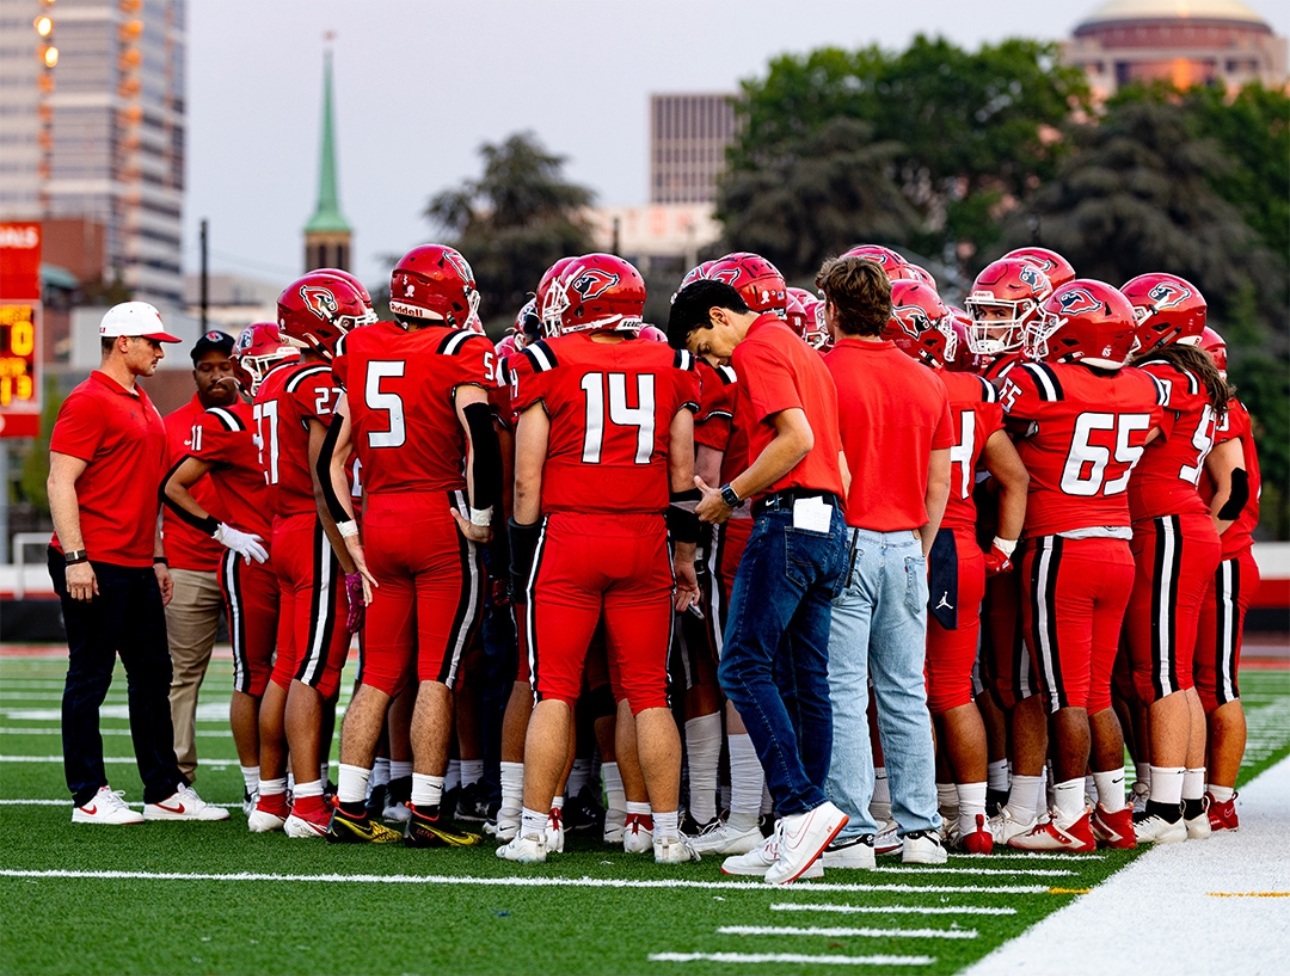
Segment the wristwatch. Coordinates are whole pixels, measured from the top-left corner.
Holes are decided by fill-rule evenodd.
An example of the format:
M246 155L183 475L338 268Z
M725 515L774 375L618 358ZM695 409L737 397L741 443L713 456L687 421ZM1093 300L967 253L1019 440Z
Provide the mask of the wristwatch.
M88 560L86 549L81 549L77 550L72 550L64 552L65 565L73 565L89 561Z
M728 483L720 488L720 493L724 503L730 508L737 508L742 501L737 493L733 488L731 484Z

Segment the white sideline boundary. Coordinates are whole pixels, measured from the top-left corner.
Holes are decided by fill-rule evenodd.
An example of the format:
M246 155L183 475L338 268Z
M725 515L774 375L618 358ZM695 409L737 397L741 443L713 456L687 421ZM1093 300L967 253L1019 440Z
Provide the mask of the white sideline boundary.
M711 962L733 964L849 965L880 966L906 965L911 966L928 966L936 961L935 957L919 956L872 955L866 956L818 955L783 953L769 953L759 954L726 952L704 953L686 953L673 952L649 954L648 959L653 962Z
M1193 841L1154 848L1089 892L1051 915L966 970L966 976L1029 976L1052 971L1074 976L1256 976L1286 972L1290 932L1290 864L1286 843L1290 797L1290 758L1286 758L1248 784L1237 801L1241 827L1237 833L1222 832L1205 841ZM1132 951L1126 951L1125 939L1102 936L1127 930L1132 934Z
M853 937L864 938L906 938L963 940L976 939L979 933L973 929L916 929L849 927L815 927L730 925L717 928L717 934L772 936L845 938Z

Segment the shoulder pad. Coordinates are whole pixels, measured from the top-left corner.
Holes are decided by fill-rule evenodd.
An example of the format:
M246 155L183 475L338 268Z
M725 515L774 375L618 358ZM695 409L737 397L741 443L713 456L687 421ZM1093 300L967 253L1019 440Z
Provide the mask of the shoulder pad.
M1163 407L1168 407L1170 400L1170 389L1163 381L1150 372L1144 371L1153 384L1156 392L1156 404Z
M980 382L982 389L982 402L991 403L997 403L999 400L998 391L994 384L979 374L969 374L974 376Z
M696 367L694 356L686 350L675 350L674 365L677 369L688 371L693 371Z
M240 418L233 412L221 407L213 407L206 410L207 414L212 415L218 419L224 429L231 431L243 431L246 429Z
M486 338L478 333L471 331L458 329L450 331L441 342L437 350L437 354L450 356L457 355L465 346L468 341L475 337Z
M527 345L520 353L530 361L535 372L542 372L550 370L559 365L554 353L544 339L540 341Z
M1017 364L1033 377L1041 400L1046 401L1059 401L1065 399L1061 384L1056 373L1051 366L1043 363L1030 362Z
M330 367L325 364L319 363L310 365L293 374L285 383L285 390L293 394L306 379L321 374L330 374Z

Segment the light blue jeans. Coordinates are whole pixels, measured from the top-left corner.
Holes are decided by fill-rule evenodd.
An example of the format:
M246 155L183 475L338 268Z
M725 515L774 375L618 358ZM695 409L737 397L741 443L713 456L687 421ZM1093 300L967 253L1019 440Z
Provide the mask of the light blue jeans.
M877 703L877 718L892 799L892 811L901 836L912 831L939 829L932 724L927 706L924 670L926 640L927 566L920 543L911 531L879 532L849 527L847 565L841 594L833 600L828 672L833 715L834 744L825 793L851 819L840 836L846 838L878 832L869 808L875 784L867 713L870 675Z

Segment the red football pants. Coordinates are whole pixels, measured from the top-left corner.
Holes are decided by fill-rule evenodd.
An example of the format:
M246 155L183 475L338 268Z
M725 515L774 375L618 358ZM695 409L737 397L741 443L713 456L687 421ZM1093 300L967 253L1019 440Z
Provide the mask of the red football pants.
M1135 521L1132 548L1137 570L1124 629L1137 693L1141 701L1148 704L1170 694L1193 687L1193 664L1201 606L1221 559L1221 543L1209 514L1192 513Z
M219 582L225 605L233 652L235 690L257 697L263 696L273 670L273 657L279 623L279 584L272 559L263 564L252 562L248 564L244 558L231 550L226 550L221 559L219 574Z
M973 703L972 674L977 655L980 630L980 609L985 590L984 556L977 543L974 532L956 527L953 531L956 545L958 566L957 611L957 629L946 630L932 614L927 615L927 650L925 667L929 711L938 716L951 709Z
M1239 699L1238 674L1245 618L1260 584L1260 575L1251 548L1247 548L1238 555L1222 561L1212 579L1199 617L1194 666L1195 686L1207 713L1231 701Z
M1086 709L1091 716L1111 706L1111 681L1120 632L1134 579L1133 558L1127 541L1103 538L1077 539L1047 536L1028 541L1022 565L1023 600L1023 624L1029 652L1050 712L1067 707Z
M335 698L351 640L345 626L347 602L341 569L316 514L298 514L274 519L272 551L279 592L279 610L277 640L278 653L271 680L288 690L293 679L313 687L327 700Z
M365 558L378 586L365 617L362 682L395 697L410 677L414 659L418 681L436 681L453 688L462 655L473 641L482 618L485 575L480 549L462 536L450 514L450 505L463 515L469 515L463 491L439 493L374 493L365 498L363 528Z
M981 654L988 685L1001 709L1011 709L1020 701L1039 693L1039 684L1023 638L1022 581L1020 567L1012 572L996 575L985 582L985 597L981 613L984 629Z
M587 649L602 615L611 681L616 681L635 715L648 708L667 707L667 665L673 620L673 577L665 521L660 514L603 515L558 513L545 517L535 556L531 593L525 621L533 687L538 699L556 699L573 706L580 695Z

